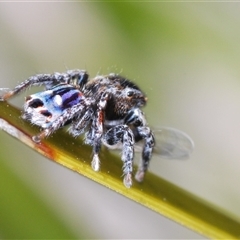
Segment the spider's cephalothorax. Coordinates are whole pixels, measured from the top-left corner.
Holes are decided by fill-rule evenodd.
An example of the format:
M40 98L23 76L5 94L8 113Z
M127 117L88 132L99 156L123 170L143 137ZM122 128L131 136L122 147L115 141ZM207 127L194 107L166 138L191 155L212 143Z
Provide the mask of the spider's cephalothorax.
M120 143L122 144L122 155L124 179L124 185L129 188L132 184L132 178L134 151L134 145L136 141L144 140L140 165L135 177L137 181L142 181L150 161L154 145L154 138L150 129L146 124L145 118L140 108L144 106L147 100L145 95L137 86L127 79L116 74L111 74L104 76L97 76L89 81L87 72L83 70L70 70L65 73L43 74L36 75L29 78L17 86L12 90L5 93L0 100L6 100L33 85L45 85L45 91L34 94L27 97L24 106L23 118L38 126L42 127L44 130L37 135L32 137L35 142L39 142L45 137L51 134L64 125L70 124L69 133L76 137L85 132L85 142L93 146L93 153L92 168L97 172L100 167L100 161L98 156L102 143L109 148L113 148Z

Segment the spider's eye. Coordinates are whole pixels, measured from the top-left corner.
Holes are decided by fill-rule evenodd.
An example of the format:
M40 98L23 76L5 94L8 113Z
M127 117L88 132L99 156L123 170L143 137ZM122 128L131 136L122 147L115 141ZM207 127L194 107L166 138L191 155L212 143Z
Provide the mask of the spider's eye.
M134 93L133 91L128 91L127 94L128 97L132 97Z

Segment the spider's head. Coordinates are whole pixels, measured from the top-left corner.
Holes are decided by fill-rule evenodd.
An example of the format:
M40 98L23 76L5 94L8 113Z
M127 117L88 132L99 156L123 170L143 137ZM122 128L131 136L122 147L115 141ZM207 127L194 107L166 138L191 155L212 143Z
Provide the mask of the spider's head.
M121 89L122 95L121 97L125 99L126 102L128 102L130 108L137 107L141 107L145 105L147 100L146 96L136 84L125 78L121 77L119 77L119 81Z
M138 89L130 87L125 87L121 92L116 94L117 95L116 97L119 101L116 102L116 105L120 104L120 105L124 104L127 109L129 110L133 108L140 108L144 106L146 104L147 100L146 96L143 93L140 89Z
M140 90L134 89L128 89L127 93L127 97L128 97L130 101L134 102L136 107L141 107L145 105L147 101L147 98L145 94L139 89Z
M115 91L114 92L112 107L113 107L113 111L118 115L125 116L131 109L135 108L139 108L143 107L146 103L147 102L147 98L143 92L141 91L139 87L129 80L120 76L111 74L110 77L112 77L113 82Z

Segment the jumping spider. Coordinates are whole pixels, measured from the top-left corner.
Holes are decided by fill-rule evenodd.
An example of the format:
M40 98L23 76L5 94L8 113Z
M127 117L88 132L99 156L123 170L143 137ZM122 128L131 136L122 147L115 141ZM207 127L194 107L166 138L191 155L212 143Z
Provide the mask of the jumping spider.
M6 100L31 86L45 85L45 91L28 96L24 105L24 111L22 117L34 124L39 126L44 129L37 135L32 137L33 141L37 143L57 130L64 125L70 124L69 133L75 137L85 132L85 142L93 147L93 157L91 165L94 171L98 171L100 167L99 153L101 148L102 143L108 147L113 147L119 143L122 143L122 154L121 158L123 162L124 185L128 188L132 186L132 178L134 151L135 142L143 140L142 158L135 179L141 183L148 168L155 142L151 129L147 125L144 115L140 108L146 104L147 99L143 92L133 83L129 80L117 74L111 74L104 76L97 76L90 80L87 72L83 70L70 70L65 73L43 74L38 74L27 79L13 89L5 93L0 100Z

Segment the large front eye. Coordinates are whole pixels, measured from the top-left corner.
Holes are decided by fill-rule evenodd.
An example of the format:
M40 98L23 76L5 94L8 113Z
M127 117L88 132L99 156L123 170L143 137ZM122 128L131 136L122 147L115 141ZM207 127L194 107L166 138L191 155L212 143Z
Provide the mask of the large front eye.
M134 92L132 91L128 91L127 94L128 97L132 97L134 94Z

